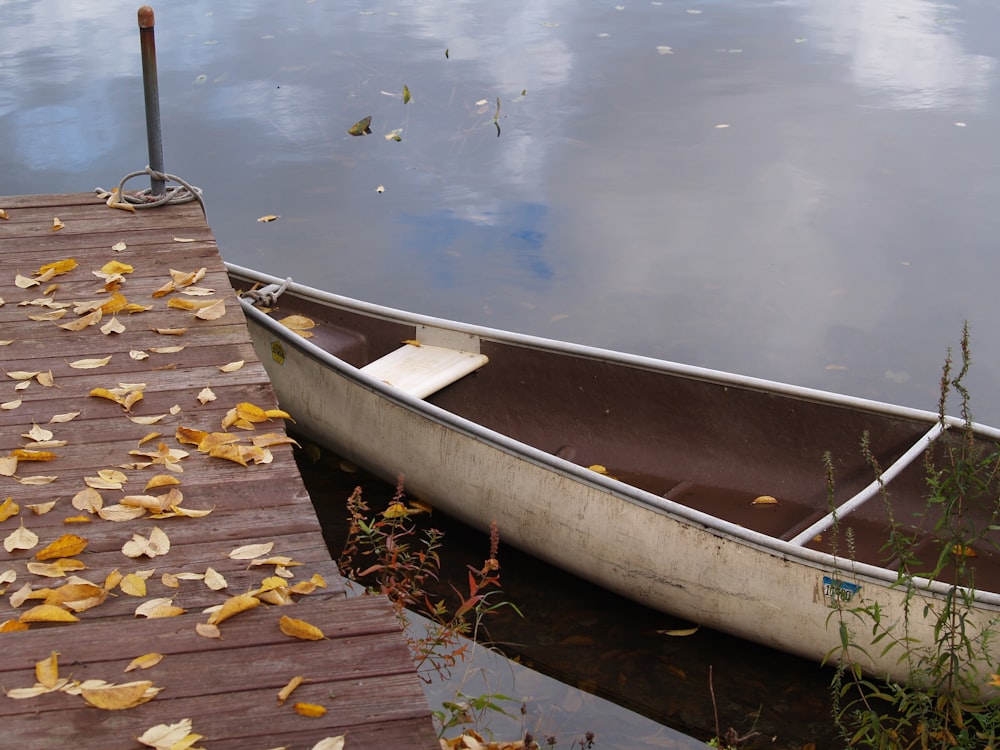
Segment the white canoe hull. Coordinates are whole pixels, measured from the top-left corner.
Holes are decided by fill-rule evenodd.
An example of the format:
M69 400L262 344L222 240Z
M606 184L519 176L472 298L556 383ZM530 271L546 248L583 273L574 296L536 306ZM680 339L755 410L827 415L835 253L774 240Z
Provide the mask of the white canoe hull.
M281 402L303 434L391 482L403 474L408 493L429 500L443 512L482 530L495 520L503 541L587 580L660 611L816 661L835 653L842 642L836 609L877 601L883 609L883 622L902 624L905 592L892 586L896 573L875 566L858 564L750 531L600 475L490 431L386 386L348 365L325 356L305 340L275 324L255 310L248 310L250 332ZM907 680L897 649L880 656L884 645L871 645L870 624L846 616L852 639L872 657L861 662L869 673ZM970 622L971 628L996 627L1000 611L1000 597L984 591ZM910 636L925 644L934 642L933 621L919 617L924 606L911 603ZM921 594L931 603L939 599L943 587ZM848 582L847 588L825 586L825 578ZM856 597L844 603L853 585L861 588ZM985 663L979 667L984 676L997 665Z

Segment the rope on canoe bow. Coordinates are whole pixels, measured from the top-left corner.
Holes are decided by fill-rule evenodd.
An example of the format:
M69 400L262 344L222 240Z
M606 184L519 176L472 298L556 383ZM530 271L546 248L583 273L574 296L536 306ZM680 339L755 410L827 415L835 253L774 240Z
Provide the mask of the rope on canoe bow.
M249 300L255 306L274 307L277 303L278 298L287 288L292 281L292 277L288 277L280 284L270 284L260 289L252 289L242 293L242 297Z
M127 174L119 183L115 191L109 193L101 188L96 188L95 192L132 206L135 209L148 209L170 204L181 204L196 200L207 218L207 212L201 189L188 183L176 175L158 172L147 165L145 169ZM124 185L129 180L143 175L147 175L154 179L166 182L176 182L178 186L166 188L163 196L153 196L151 189L142 190L132 194L124 194Z

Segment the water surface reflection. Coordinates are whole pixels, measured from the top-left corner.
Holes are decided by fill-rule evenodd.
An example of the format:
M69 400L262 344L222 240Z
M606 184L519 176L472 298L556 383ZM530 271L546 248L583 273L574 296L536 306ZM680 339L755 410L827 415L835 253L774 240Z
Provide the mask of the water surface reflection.
M1000 333L996 319L1000 185L995 133L1000 132L1000 5L971 1L689 0L504 0L293 0L289 2L176 0L156 7L166 168L205 189L213 228L226 259L350 295L432 314L928 408L936 406L939 362L970 320L975 364L970 382L976 417L1000 424ZM117 0L0 0L0 194L75 192L110 186L146 162L135 4ZM352 122L371 114L374 134L356 139L346 133ZM255 218L273 212L282 218L263 225ZM401 142L383 138L398 129Z

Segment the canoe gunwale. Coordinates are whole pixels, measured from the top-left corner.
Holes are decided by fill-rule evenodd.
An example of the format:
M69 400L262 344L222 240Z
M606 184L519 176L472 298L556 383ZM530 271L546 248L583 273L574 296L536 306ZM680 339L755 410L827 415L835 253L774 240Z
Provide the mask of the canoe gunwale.
M896 570L850 560L764 534L624 483L525 444L392 387L313 344L254 307L247 299L239 300L248 319L304 355L337 372L342 377L392 403L505 452L649 510L704 529L720 537L733 539L785 560L798 560L824 573L840 573L890 587L897 582ZM918 422L929 427L940 420L937 413L721 371L483 327L402 311L288 282L286 292L326 307L341 308L398 323L453 330L505 344L545 350L729 386ZM227 262L227 270L236 277L266 284L285 284L286 280ZM944 582L915 577L914 584L927 594L946 595L953 587ZM976 589L975 598L979 607L1000 612L1000 593ZM1000 430L974 423L975 434L1000 442ZM945 417L946 427L962 426L965 422L955 417Z

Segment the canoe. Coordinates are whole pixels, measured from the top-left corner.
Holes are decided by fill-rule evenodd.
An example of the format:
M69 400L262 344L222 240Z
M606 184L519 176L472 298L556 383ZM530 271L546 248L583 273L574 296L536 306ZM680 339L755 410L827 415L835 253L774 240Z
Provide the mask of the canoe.
M503 542L649 607L803 657L821 661L841 644L840 619L862 650L855 653L865 671L903 681L909 678L898 649L883 653L887 639L873 645L871 623L849 615L853 608L879 603L883 625L903 626L904 590L896 585L898 561L885 560L889 512L917 541L913 554L926 561L936 560L941 544L915 514L926 506L925 452L939 456L965 433L962 419L734 374L417 315L336 295L229 264L232 286L256 295L241 297L251 335L283 408L292 414L297 432L394 484L401 475L407 492L471 526L485 530L495 520ZM1000 559L991 536L963 551L975 568L975 602L967 618L968 631L996 628L1000 617ZM908 636L928 645L934 641L933 620L923 612L925 602L934 610L952 588L946 581L918 579L917 603L911 603ZM988 525L997 493L967 505L966 517ZM975 439L995 451L1000 430L973 424ZM881 485L859 448L864 435L881 471ZM987 656L972 665L985 683L997 660Z

